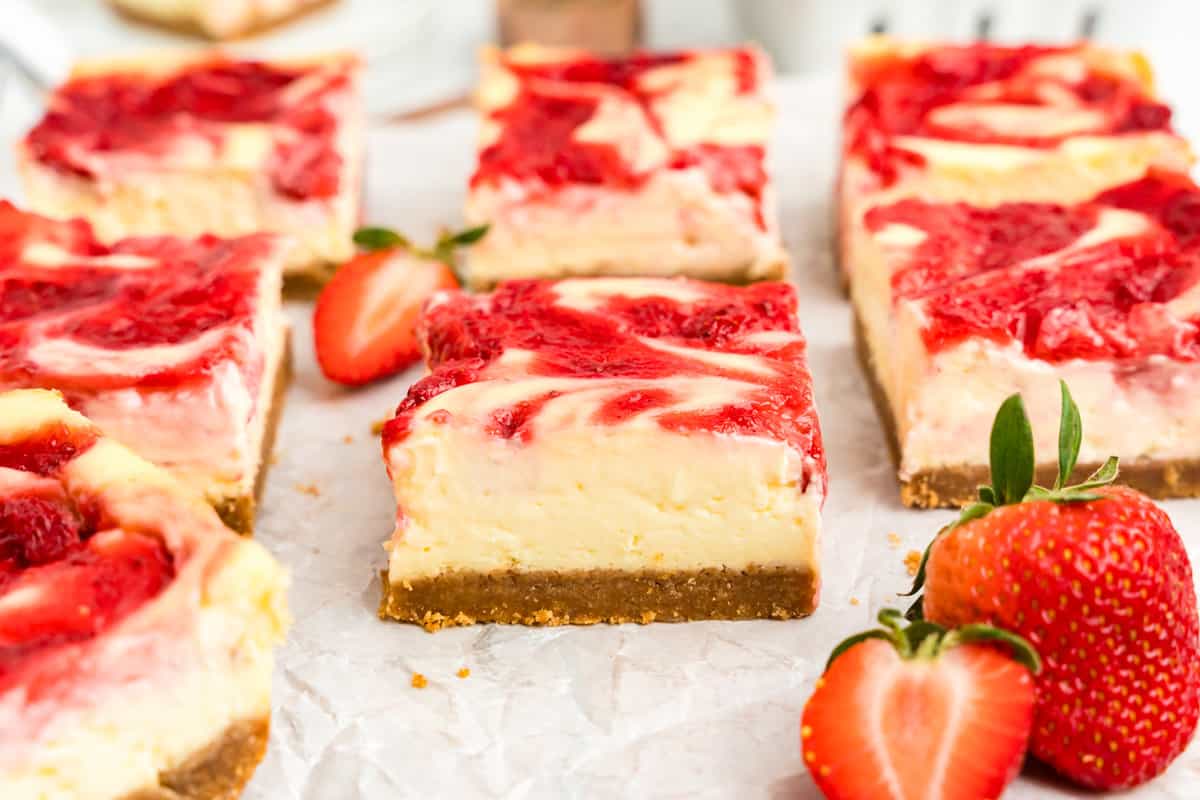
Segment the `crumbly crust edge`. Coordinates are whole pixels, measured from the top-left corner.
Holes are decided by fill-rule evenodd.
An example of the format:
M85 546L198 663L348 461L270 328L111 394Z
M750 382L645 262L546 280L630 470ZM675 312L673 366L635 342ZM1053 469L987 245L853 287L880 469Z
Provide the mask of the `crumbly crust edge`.
M211 743L195 753L179 765L159 774L157 783L126 795L118 800L234 800L240 796L244 787L265 755L269 737L269 715L258 718L234 722Z
M420 625L430 632L446 627L490 623L544 626L693 621L707 619L790 619L811 614L818 604L819 575L816 567L751 567L742 570L717 567L683 571L596 569L557 571L504 570L489 572L454 571L431 577L392 580L385 571L379 617Z
M287 390L293 371L292 342L289 334L284 346L284 350L276 374L269 415L264 431L260 455L259 467L252 493L221 493L214 491L209 492L209 500L224 523L237 533L248 536L253 534L257 505L263 490L267 472L270 466Z

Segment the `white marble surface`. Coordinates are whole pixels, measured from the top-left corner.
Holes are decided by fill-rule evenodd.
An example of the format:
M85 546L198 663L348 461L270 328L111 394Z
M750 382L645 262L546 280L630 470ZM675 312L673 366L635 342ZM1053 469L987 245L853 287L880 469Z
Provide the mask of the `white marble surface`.
M910 584L902 559L909 550L921 549L950 513L901 510L885 444L852 351L848 310L836 287L829 249L829 190L835 165L836 94L833 79L780 82L781 119L777 163L785 234L793 255L829 461L831 492L826 508L821 609L809 620L547 629L479 627L433 633L376 619L379 579L394 506L371 425L398 403L416 370L361 392L342 391L322 379L312 359L309 304L290 304L298 366L280 432L277 462L269 477L257 535L291 570L294 628L279 657L271 748L247 795L252 800L360 800L385 798L817 798L798 754L798 716L830 649L846 635L872 625L875 613ZM377 128L371 131L367 219L428 238L439 224L456 224L470 164L474 119L461 111L418 124ZM1163 777L1130 796L1139 800L1194 800L1200 796L1200 744L1195 744ZM1195 561L1200 558L1200 501L1167 503ZM1050 777L1025 774L1006 796L1023 800L1072 796ZM13 193L12 165L0 160L0 194ZM410 688L414 671L428 677L427 689ZM297 490L301 484L317 486L317 496ZM466 680L454 675L464 665L472 671Z

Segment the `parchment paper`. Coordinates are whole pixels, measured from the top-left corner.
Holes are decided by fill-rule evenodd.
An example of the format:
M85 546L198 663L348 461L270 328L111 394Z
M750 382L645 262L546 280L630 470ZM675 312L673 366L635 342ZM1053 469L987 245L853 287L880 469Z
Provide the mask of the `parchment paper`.
M875 614L911 583L903 558L921 548L951 513L902 511L885 442L854 355L848 309L837 288L830 252L829 199L835 161L836 93L834 80L783 81L776 87L781 110L775 161L785 235L791 250L828 456L832 491L824 508L823 586L819 611L807 620L543 629L483 626L427 634L420 628L378 621L379 578L395 508L371 424L389 414L419 370L361 392L345 392L322 379L311 356L310 304L288 304L295 331L296 370L258 523L258 538L291 569L294 628L279 654L271 747L246 796L252 800L396 798L817 798L799 755L798 716L833 645L853 632L873 626ZM423 122L375 128L370 133L367 219L429 239L439 225L456 225L471 161L475 120L464 110ZM1139 800L1200 799L1200 744L1194 744L1166 775L1130 796ZM1200 501L1166 504L1196 563L1200 558ZM1055 778L1028 771L1005 797L1024 799L1073 796ZM3 164L0 188L14 187L11 165ZM414 672L428 679L425 689L411 687Z

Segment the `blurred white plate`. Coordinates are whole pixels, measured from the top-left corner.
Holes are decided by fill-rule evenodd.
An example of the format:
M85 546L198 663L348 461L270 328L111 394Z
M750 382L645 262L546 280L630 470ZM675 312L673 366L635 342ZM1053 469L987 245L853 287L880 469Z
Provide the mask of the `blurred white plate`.
M452 4L433 0L342 0L281 27L229 45L231 50L258 55L277 55L349 48L360 53L369 61L365 90L368 112L377 115L392 115L417 110L466 93L475 78L475 49L490 38L494 27L491 3L486 0L456 0ZM0 35L1 44L22 54L38 70L53 80L61 80L73 58L168 48L193 48L211 46L208 41L126 20L102 0L5 0L4 25Z

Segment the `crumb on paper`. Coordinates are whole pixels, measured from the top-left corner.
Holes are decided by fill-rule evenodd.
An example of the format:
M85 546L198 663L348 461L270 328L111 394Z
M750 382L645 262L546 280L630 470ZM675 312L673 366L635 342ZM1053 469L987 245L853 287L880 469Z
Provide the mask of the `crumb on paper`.
M349 434L345 434L342 440L344 444L352 444L354 441L354 437Z
M294 488L299 492L305 494L315 497L319 497L321 494L319 487L314 483L302 484L304 483L297 483Z
M849 604L852 606L857 606L861 603L858 598L852 595L849 599Z
M428 686L428 681L424 675L420 673L414 673L411 680L411 687L418 689L422 689Z
M894 548L898 547L901 543L901 538L898 533L892 532L887 533L887 540L890 546Z
M910 576L916 576L919 569L922 558L921 552L917 550L911 550L905 555L904 562Z
M461 679L466 679L471 673L470 669L464 666L456 672L457 677Z
M384 427L388 421L386 417L373 422L371 426L371 432L373 436L381 436Z

